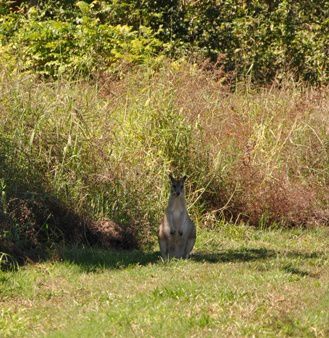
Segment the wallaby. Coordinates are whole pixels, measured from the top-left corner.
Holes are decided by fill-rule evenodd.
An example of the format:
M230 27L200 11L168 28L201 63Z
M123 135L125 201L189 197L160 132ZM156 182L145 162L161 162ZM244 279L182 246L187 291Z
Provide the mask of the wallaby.
M184 184L186 179L186 175L180 179L175 179L170 173L169 177L171 182L171 189L168 203L162 223L160 224L158 236L161 254L163 258L188 258L194 246L196 237L196 229L195 225L189 216L186 207L186 203L184 191Z

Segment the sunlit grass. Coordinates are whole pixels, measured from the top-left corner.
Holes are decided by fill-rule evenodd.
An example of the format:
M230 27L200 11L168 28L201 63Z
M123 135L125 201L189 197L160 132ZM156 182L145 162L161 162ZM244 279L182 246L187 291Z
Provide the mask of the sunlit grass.
M219 225L214 231L200 230L194 255L190 260L174 260L170 262L162 262L157 251L144 252L136 251L119 252L88 248L68 248L62 251L61 260L26 266L15 272L1 272L0 277L1 312L0 319L1 336L38 336L42 335L54 337L127 336L235 336L327 336L329 331L328 321L329 263L328 229L324 228L309 230L259 230L242 226Z

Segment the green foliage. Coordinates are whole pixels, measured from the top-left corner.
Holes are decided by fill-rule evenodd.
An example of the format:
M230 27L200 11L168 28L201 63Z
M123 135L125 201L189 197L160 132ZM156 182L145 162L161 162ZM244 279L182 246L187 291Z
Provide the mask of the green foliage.
M288 70L293 71L296 78L313 82L324 82L328 80L326 72L328 68L326 45L325 41L328 30L327 18L328 10L328 3L324 1L304 2L296 2L282 1L278 2L258 1L249 1L243 4L236 1L204 1L202 2L193 2L187 6L187 18L189 33L187 38L189 42L193 36L194 44L203 49L205 53L215 60L220 57L218 61L227 71L233 71L244 76L248 76L257 81L268 81Z
M16 16L16 21L12 15L2 18L3 30L0 36L1 44L7 47L5 51L16 57L22 64L21 69L33 71L47 76L76 75L87 76L110 69L115 70L121 63L133 64L146 62L154 54L158 47L158 42L148 27L140 27L139 32L126 25L118 25L102 24L92 6L80 0L75 6L79 9L75 12L75 17L69 20L65 20L60 13L51 18L47 15L48 8L43 9L32 7L28 9L26 16Z
M42 74L57 76L66 73L88 75L108 70L117 70L120 63L131 64L150 62L156 55L164 53L172 57L200 55L211 59L217 67L229 72L231 77L242 78L246 77L261 83L283 78L288 70L293 74L295 79L301 79L314 84L327 83L328 79L328 2L323 0L295 2L287 1L206 1L152 0L96 1L81 2L41 1L34 7L26 0L24 10L14 13L9 10L9 4L2 7L0 39L2 45L0 52L7 53L21 60L23 69L34 70Z

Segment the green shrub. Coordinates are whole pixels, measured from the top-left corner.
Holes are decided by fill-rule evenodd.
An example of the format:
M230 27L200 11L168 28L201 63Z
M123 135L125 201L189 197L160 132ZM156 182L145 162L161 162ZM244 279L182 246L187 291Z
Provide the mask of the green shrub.
M126 25L118 25L102 24L88 4L83 2L78 2L77 6L80 11L75 13L76 17L69 20L62 20L57 17L51 19L43 17L41 9L34 7L29 8L26 16L12 15L7 16L2 19L3 27L0 37L3 46L6 46L6 52L16 58L21 64L20 69L32 71L43 75L56 77L61 75L72 76L80 75L87 76L110 69L114 72L120 63L133 64L146 62L156 51L158 47L158 41L153 35L150 29L141 26L138 32Z
M23 69L34 70L45 75L56 75L66 73L89 75L111 69L117 71L118 63L131 64L150 62L155 57L164 53L172 57L208 58L219 68L238 79L247 77L258 83L266 83L277 79L282 80L287 73L293 74L295 80L303 80L313 84L324 84L328 82L328 2L323 0L309 2L273 1L250 1L243 3L236 1L181 1L177 0L167 1L144 0L140 1L94 1L83 2L40 1L37 7L31 7L30 1L25 1L25 9L15 13L10 12L8 5L3 7L0 32L1 49L22 62Z

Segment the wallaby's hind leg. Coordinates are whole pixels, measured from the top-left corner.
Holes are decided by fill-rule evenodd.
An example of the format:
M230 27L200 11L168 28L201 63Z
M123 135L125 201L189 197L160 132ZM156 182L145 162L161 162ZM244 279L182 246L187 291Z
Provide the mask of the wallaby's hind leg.
M195 242L195 238L193 236L191 239L190 237L187 241L184 254L184 258L189 258L190 254L190 253L192 250L194 246Z
M164 259L168 258L168 243L167 239L159 239L159 242L161 255L163 258Z

